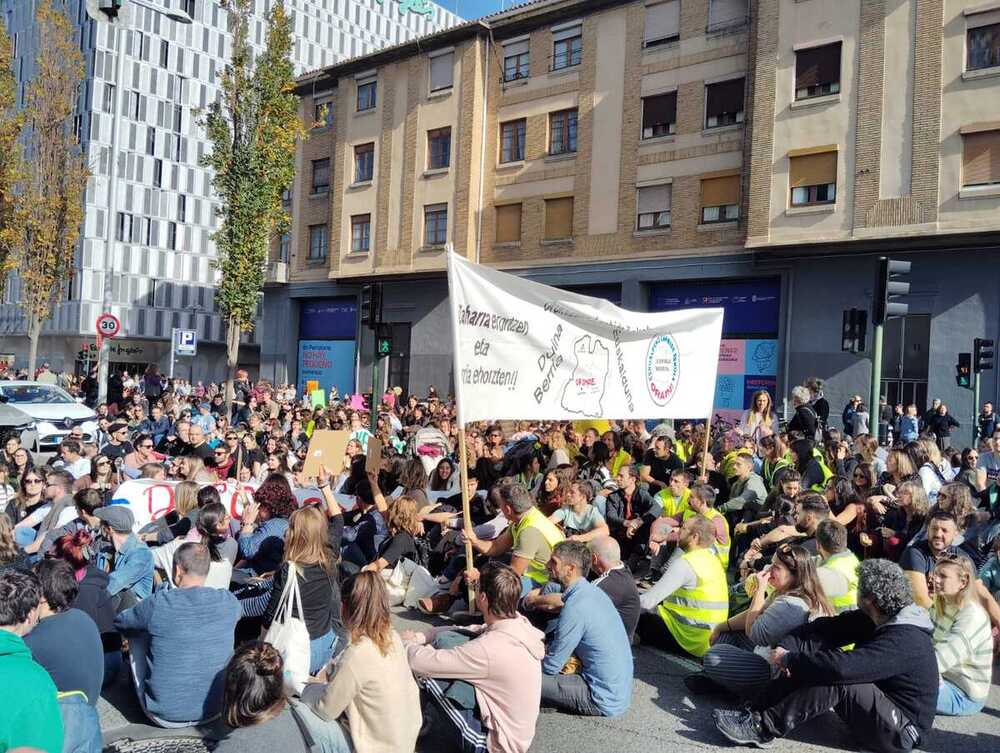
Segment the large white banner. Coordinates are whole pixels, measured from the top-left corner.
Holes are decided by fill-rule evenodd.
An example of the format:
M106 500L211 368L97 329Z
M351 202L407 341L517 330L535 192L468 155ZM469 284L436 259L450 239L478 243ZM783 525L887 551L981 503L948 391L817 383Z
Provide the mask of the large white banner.
M128 506L135 519L134 530L138 530L176 508L175 497L175 488L181 482L173 480L159 481L146 479L127 480L115 490L111 504ZM240 491L245 491L251 501L259 483L251 482L239 484L233 480L214 484L220 493L221 502L225 505L234 519L241 519L243 507ZM323 504L323 496L317 487L308 487L292 490L300 507L309 504ZM343 509L348 510L353 508L355 501L353 496L335 494L336 498Z
M591 418L636 419L709 417L712 411L724 309L715 308L649 313L628 312L606 301L554 288L470 262L452 253L448 257L450 302L454 344L456 393L461 421L508 419L569 420Z

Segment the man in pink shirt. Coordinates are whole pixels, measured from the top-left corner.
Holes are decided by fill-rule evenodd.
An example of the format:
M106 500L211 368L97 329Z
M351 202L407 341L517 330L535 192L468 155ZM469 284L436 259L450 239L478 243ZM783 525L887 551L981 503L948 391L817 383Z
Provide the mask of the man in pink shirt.
M542 632L533 627L516 609L521 591L521 579L508 565L489 563L479 577L476 606L484 616L485 624L461 629L435 628L424 634L406 630L402 636L407 645L409 663L428 699L424 706L425 728L430 727L430 736L443 736L457 742L463 751L488 751L492 753L526 753L534 737L541 696L541 660L545 654Z

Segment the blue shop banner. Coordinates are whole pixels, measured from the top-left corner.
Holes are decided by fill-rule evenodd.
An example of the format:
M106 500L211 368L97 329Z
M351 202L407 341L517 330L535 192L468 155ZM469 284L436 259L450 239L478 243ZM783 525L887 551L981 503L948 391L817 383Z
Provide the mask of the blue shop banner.
M298 386L300 395L306 394L306 382L317 381L322 389L328 394L332 386L336 387L340 395L345 395L354 391L355 383L355 340L300 340L298 351Z
M651 285L649 289L649 310L654 311L667 311L691 308L720 307L725 309L723 328L723 337L733 339L776 338L779 332L780 310L780 277L707 282L692 282L676 281Z
M299 336L301 340L345 339L354 340L357 333L357 299L353 297L340 297L301 301L299 323Z

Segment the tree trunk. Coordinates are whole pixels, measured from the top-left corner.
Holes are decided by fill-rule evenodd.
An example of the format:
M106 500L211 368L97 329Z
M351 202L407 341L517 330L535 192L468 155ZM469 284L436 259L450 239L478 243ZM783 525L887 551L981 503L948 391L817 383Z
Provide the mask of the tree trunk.
M234 388L235 375L238 365L240 337L241 333L240 320L235 316L230 316L227 321L227 334L226 338L228 375L225 387L225 410L227 418L232 417L232 403L235 397Z
M27 333L29 341L29 346L27 367L29 381L34 379L37 358L38 342L40 337L42 326L42 320L37 314L29 314L28 319L28 326Z

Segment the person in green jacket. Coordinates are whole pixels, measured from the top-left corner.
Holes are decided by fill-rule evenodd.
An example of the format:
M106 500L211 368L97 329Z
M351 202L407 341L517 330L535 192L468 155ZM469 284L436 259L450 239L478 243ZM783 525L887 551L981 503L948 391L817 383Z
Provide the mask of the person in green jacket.
M0 573L0 753L19 747L30 747L50 753L61 753L63 742L63 727L57 699L57 689L48 672L33 660L31 652L22 639L38 622L42 591L40 583L35 574L16 570Z

